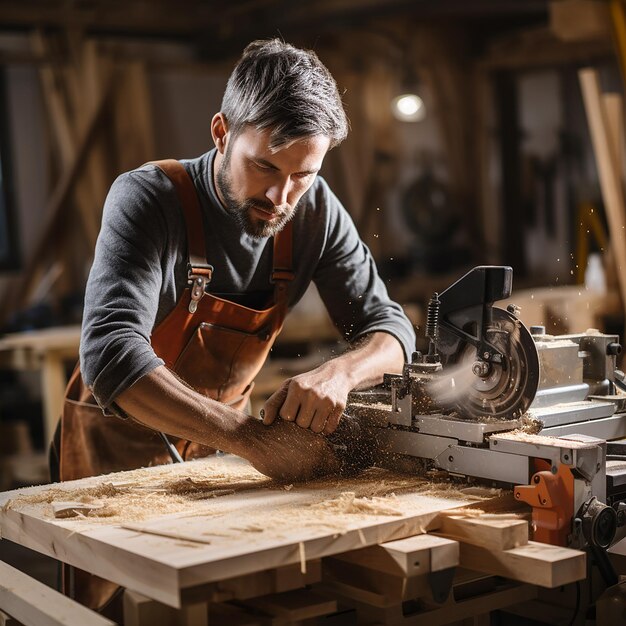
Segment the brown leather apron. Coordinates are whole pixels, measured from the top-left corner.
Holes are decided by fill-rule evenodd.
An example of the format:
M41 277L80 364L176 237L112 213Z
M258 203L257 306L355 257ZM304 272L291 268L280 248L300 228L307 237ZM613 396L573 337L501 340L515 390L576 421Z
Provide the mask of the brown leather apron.
M175 307L153 331L151 344L155 352L173 372L202 394L240 409L246 406L254 384L253 380L265 361L285 318L287 310L289 280L293 280L292 265L292 235L290 222L274 239L273 269L271 279L274 285L274 303L264 310L255 310L206 293L205 288L211 279L213 268L207 264L201 208L194 185L182 164L173 159L155 163L175 185L186 222L189 254L189 285L183 292ZM61 422L59 474L62 481L170 462L170 456L158 434L132 420L105 415L83 382L78 364L67 387ZM100 608L112 594L94 585L79 584L77 575L76 599L93 608ZM185 460L210 454L214 450L196 443L173 439L178 451ZM109 582L110 589L117 588Z

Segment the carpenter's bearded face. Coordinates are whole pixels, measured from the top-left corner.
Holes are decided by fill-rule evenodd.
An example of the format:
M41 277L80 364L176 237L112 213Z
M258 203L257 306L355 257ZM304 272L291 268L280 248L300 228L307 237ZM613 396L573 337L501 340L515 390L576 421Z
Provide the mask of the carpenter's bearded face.
M313 183L330 143L328 138L320 135L297 140L282 148L272 150L269 146L269 131L259 131L252 127L248 127L235 137L226 135L224 150L217 155L215 166L215 179L218 195L226 210L237 219L246 233L255 238L269 237L278 233L293 216L300 200Z

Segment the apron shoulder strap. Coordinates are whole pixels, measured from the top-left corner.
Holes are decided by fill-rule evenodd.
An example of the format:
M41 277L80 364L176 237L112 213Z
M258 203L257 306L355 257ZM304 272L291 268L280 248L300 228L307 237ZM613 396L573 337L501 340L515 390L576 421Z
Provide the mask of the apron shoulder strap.
M292 221L289 221L281 231L274 237L273 256L273 267L271 279L274 284L277 281L293 281L294 275L292 268Z
M274 237L273 258L273 266L271 278L271 282L275 285L274 292L274 299L280 310L280 321L279 325L281 325L287 312L288 302L288 286L290 282L294 277L292 265L293 236L292 221L289 221L281 231Z
M184 166L178 160L172 159L149 162L161 170L171 181L176 189L185 219L189 253L190 274L206 276L210 280L214 268L207 264L207 259L201 210L197 192L192 180Z

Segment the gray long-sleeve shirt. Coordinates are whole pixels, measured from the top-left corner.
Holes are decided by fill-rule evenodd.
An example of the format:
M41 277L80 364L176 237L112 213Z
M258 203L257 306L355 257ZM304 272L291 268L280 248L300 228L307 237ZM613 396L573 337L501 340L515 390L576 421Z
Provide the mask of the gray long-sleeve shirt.
M120 176L111 187L104 207L102 225L86 290L80 353L82 376L102 408L110 407L117 395L164 362L154 352L150 344L151 332L173 308L187 285L187 237L182 213L173 184L156 166L148 165ZM368 249L360 239L350 216L320 176L303 197L293 219L294 280L289 285L289 306L293 308L313 280L333 321L344 338L350 342L367 333L381 331L391 334L401 342L408 360L414 348L415 338L412 326L399 305L390 300ZM273 242L271 238L255 239L246 234L220 203L214 187L212 172L215 150L195 159L182 162L193 179L202 207L208 261L215 269L208 291L232 299L271 295L273 288L270 282Z

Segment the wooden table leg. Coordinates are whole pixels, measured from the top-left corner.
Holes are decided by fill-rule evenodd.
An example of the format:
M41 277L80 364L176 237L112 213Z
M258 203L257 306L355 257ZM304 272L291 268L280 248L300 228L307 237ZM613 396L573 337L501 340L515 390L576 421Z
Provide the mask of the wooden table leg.
M67 382L63 358L57 353L50 351L42 355L42 393L44 428L44 442L46 447L51 442L58 420L61 414L65 389Z

